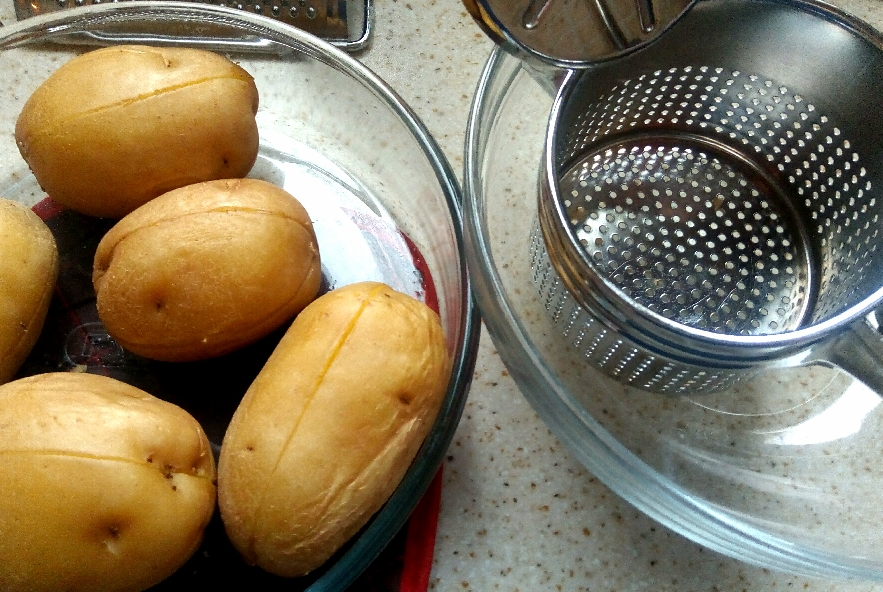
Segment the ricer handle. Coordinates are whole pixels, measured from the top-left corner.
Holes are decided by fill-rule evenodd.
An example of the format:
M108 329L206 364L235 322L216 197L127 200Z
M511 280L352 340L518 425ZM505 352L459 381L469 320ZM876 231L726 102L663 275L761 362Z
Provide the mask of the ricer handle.
M823 359L819 359L819 363L837 367L845 371L883 397L883 306L870 313L863 319L852 324L849 329L832 341L825 350Z

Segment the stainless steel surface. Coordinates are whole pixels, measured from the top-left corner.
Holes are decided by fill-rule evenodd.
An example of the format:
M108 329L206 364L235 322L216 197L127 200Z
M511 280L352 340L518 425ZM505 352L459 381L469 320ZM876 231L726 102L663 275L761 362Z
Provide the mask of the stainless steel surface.
M624 336L614 328L609 328L577 301L562 283L549 258L539 226L535 225L531 236L530 255L534 283L539 293L540 299L552 322L558 327L568 346L578 350L587 363L624 383L648 390L679 394L702 392L715 392L731 387L745 376L745 371L719 368L711 369L705 365L671 360L664 356L650 354L642 347Z
M816 281L808 231L780 190L750 163L722 148L704 144L703 138L678 135L622 138L585 156L559 178L559 186L571 227L597 270L636 303L679 323L718 333L746 335L773 333L799 328L808 314Z
M373 14L372 0L255 0L249 3L238 0L181 0L232 8L266 16L313 34L343 49L350 51L361 49L367 44L371 34ZM101 4L103 0L14 0L16 16L19 20L78 6ZM148 37L136 28L119 26L108 29L105 33L92 33L82 39L87 42L100 43L104 41L156 43L156 33ZM186 31L170 30L168 37L188 36L194 38L206 37L202 32L198 35ZM217 33L211 36L215 38L215 45L222 45L223 33ZM115 2L127 0L109 0Z
M578 341L589 361L626 383L657 392L694 393L716 390L763 367L810 363L842 366L883 393L883 378L870 364L849 368L863 356L834 354L845 347L841 332L849 331L849 345L875 342L851 333L868 330L863 317L879 306L883 292L883 258L878 254L882 139L865 118L883 109L883 42L877 32L819 3L784 0L702 0L668 33L641 50L567 78L554 108L547 143L546 177L556 180L542 183L539 220L552 268L589 319L568 318L563 328L569 337L580 324ZM550 281L537 282L555 317L563 305L548 293ZM536 278L547 277L544 257L534 257Z
M543 63L566 67L581 67L620 55L657 37L696 0L464 0L464 4L478 23L492 39L506 48Z

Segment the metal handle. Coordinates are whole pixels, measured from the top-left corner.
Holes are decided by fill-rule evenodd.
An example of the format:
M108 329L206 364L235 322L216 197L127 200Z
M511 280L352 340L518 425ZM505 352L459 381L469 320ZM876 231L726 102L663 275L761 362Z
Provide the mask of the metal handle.
M883 306L867 315L863 320L853 323L849 329L826 345L823 350L813 359L813 363L840 368L876 392L879 396L883 397Z
M373 0L293 0L282 3L286 8L264 0L249 5L237 4L227 7L225 2L212 4L213 0L174 0L180 2L211 6L234 13L245 11L296 27L320 38L345 51L357 51L367 46L373 27ZM255 37L244 35L206 19L205 22L144 27L128 23L112 23L99 30L69 34L59 41L89 45L104 45L124 43L167 45L175 46L185 44L216 51L277 52L278 46ZM81 9L86 6L116 3L120 0L13 0L18 21L62 10Z
M501 46L521 56L536 59L543 63L565 68L585 67L602 60L618 56L631 49L645 44L659 35L698 0L463 0L464 5L488 36Z

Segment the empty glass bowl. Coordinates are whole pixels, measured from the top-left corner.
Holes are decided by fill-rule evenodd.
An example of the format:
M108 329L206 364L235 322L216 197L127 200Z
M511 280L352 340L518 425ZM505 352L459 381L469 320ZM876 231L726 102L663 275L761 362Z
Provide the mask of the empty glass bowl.
M588 469L622 497L661 523L709 548L750 563L807 576L883 580L883 506L878 495L883 481L883 463L878 462L883 436L883 407L879 396L840 371L817 367L770 371L718 393L694 397L653 394L628 387L594 369L551 319L531 266L532 240L536 235L537 201L546 130L554 99L519 60L497 49L487 62L476 93L467 130L464 188L464 219L468 261L483 319L509 371L540 416Z
M89 251L110 223L52 209L19 153L13 138L15 119L32 91L59 66L77 54L104 44L127 43L202 47L226 54L254 76L261 98L257 116L261 140L259 158L250 175L276 183L292 192L307 208L318 235L326 289L362 280L381 280L438 308L454 364L443 408L416 459L390 500L349 544L315 574L295 580L282 580L246 566L227 542L216 514L203 545L190 562L157 589L200 589L244 578L260 590L342 590L355 580L399 530L437 472L459 420L474 365L479 326L467 276L462 244L459 188L442 153L418 118L382 80L349 56L310 35L270 19L242 11L194 3L168 2L125 2L58 11L0 28L0 67L4 81L0 94L0 195L32 205L48 219L51 227L62 237L62 292L78 298L54 304L41 340L22 373L72 369L106 373L129 380L188 409L201 421L217 451L235 404L272 347L272 339L223 359L175 367L138 359L116 347L94 315Z

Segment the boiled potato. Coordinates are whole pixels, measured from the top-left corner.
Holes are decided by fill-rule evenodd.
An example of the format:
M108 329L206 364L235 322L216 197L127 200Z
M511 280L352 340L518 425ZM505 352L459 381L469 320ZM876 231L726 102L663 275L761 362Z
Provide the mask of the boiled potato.
M0 384L9 381L20 367L34 346L42 330L58 275L58 252L54 238L47 226L35 213L25 206L10 200L0 199L0 293Z
M93 273L98 313L109 334L124 348L148 358L166 361L185 361L203 359L225 354L261 338L292 317L315 298L321 282L321 267L315 234L306 211L292 195L267 182L249 179L204 182L166 193L123 218L103 237L96 251Z
M207 439L199 424L184 410L115 379L88 374L52 373L21 379L0 386L0 591L64 592L139 591L156 584L177 570L196 551L215 507L216 489L214 460Z
M277 575L289 577L303 575L320 566L370 519L396 488L433 423L445 394L450 368L445 339L436 313L420 302L379 283L359 283L335 290L317 299L297 317L245 395L232 420L222 444L219 465L219 506L227 534L246 561Z
M15 136L20 151L42 188L56 201L86 215L120 218L154 197L178 187L202 181L246 176L255 162L258 148L258 132L255 120L259 96L251 75L221 55L201 50L139 46L115 46L86 53L61 66L28 99L16 123Z

